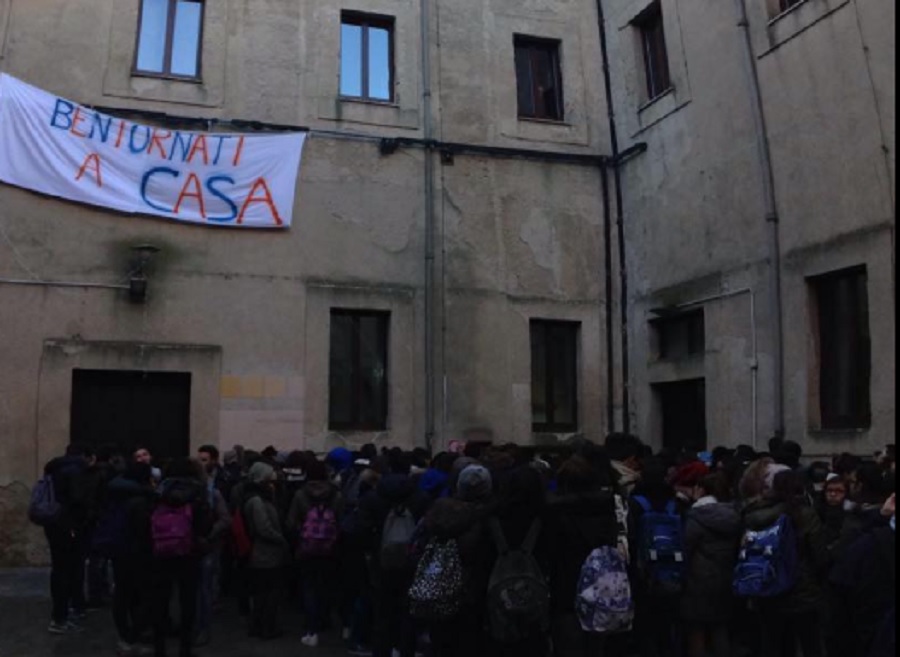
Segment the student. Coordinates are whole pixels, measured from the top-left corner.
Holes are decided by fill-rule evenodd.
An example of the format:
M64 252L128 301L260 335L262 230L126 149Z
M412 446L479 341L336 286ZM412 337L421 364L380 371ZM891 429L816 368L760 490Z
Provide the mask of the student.
M730 500L729 482L720 471L703 477L695 488L694 497L696 501L686 516L684 544L685 550L685 582L680 604L680 615L686 626L688 657L706 657L709 645L715 657L729 657L731 653L728 625L731 618L735 602L732 593L732 580L741 531L740 515Z
M159 499L150 517L150 532L155 560L154 576L155 590L153 609L154 648L156 657L166 657L166 637L170 600L174 588L178 593L180 616L178 624L179 644L179 657L191 657L196 615L196 602L201 570L201 560L208 551L207 537L211 528L211 514L205 487L202 480L199 463L187 459L177 459L171 463L159 488Z
M804 480L802 475L784 466L770 464L766 469L765 486L760 494L741 510L744 530L762 530L773 526L782 515L786 515L792 524L799 544L799 559L796 584L790 591L779 596L757 600L761 624L761 657L792 657L796 654L795 643L799 643L804 657L820 657L824 656L822 619L826 600L822 583L829 567L829 559L825 531L814 509L806 504ZM790 652L784 653L784 646L790 646Z
M325 628L330 609L329 592L336 583L338 575L338 542L342 500L336 485L329 480L328 471L323 463L316 461L307 465L307 480L303 488L295 493L288 515L287 525L288 535L294 538L296 548L295 553L300 562L305 620L304 636L301 641L305 646L316 647L319 642L319 635Z
M281 528L278 511L274 503L276 476L274 468L261 460L251 467L243 490L244 500L241 507L248 534L253 545L248 563L248 575L251 593L251 609L248 636L264 639L279 638L283 633L278 623L278 614L281 595L281 578L288 559L288 545Z

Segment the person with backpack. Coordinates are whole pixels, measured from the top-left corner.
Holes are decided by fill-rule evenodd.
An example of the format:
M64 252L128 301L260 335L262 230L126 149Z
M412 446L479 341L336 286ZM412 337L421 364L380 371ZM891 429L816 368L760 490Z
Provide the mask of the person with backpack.
M211 639L211 632L213 609L217 593L221 559L225 542L228 537L231 526L231 518L225 498L216 486L213 476L209 471L209 461L205 466L202 457L199 461L211 515L210 533L206 538L208 549L201 562L201 577L198 589L194 646L208 645Z
M409 477L409 463L395 455L391 465L391 472L383 476L375 488L360 499L356 531L365 549L372 589L373 623L373 657L390 657L395 650L403 657L412 657L415 651L415 632L409 615L407 595L413 573L413 563L410 557L410 548L419 518L409 504L415 488Z
M678 600L683 588L684 564L683 520L679 511L675 490L667 481L667 466L657 459L649 459L644 465L640 481L635 487L629 503L629 543L631 551L631 578L635 603L635 616L634 631L638 641L642 657L652 657L677 655L682 644L681 629L678 617Z
M409 594L411 616L428 629L434 657L469 657L480 653L486 644L482 627L488 580L493 564L490 553L490 541L485 522L492 494L490 474L482 468L479 472L481 478L461 477L462 487L457 487L456 496L437 499L423 518L419 543L422 548Z
M627 569L627 555L619 550L619 535L628 529L619 526L616 510L616 498L611 467L603 449L598 447L590 461L580 455L572 456L562 464L557 473L558 493L549 500L544 515L547 572L551 593L551 611L554 657L602 657L606 652L609 635L630 630L634 611Z
M687 646L687 657L706 657L709 653L716 657L731 657L729 627L735 604L732 588L732 580L741 532L741 517L731 500L730 485L724 474L720 471L705 475L696 485L693 496L696 501L686 516L684 536L685 562L684 590L680 602L680 615L686 626Z
M488 582L486 605L486 619L491 648L490 654L500 657L544 657L549 654L550 606L550 591L545 572L547 568L544 552L538 549L543 535L542 520L546 495L540 474L532 467L526 465L514 468L508 473L500 493L497 513L488 522L494 564ZM461 472L457 486L461 488L471 485L469 479L480 483L485 479L482 466L469 466Z
M88 550L87 581L87 591L86 608L91 609L98 609L106 605L110 592L110 587L108 578L109 558L95 548L93 538L101 515L106 511L108 486L112 479L119 474L113 467L111 460L116 450L115 445L101 445L96 451L95 457L85 474L86 495L88 500L88 519L86 533L86 543Z
M266 640L280 637L283 633L278 623L278 615L281 596L281 580L284 568L288 561L289 546L282 531L277 508L274 502L277 476L273 467L262 461L257 461L249 470L243 490L244 498L239 508L252 546L247 561L247 571L250 588L250 616L248 636Z
M761 636L760 657L795 657L798 642L804 657L820 657L824 654L822 621L826 599L823 584L830 562L825 531L815 510L807 504L804 476L783 465L768 463L765 469L764 484L760 495L753 498L741 511L743 531L733 583L736 595L751 600L758 610Z
M295 544L295 556L300 565L306 625L301 643L310 647L316 647L329 615L330 605L329 593L338 575L339 524L342 502L337 486L330 481L326 467L320 462L307 464L307 481L303 488L296 492L288 514L287 529Z
M72 443L67 448L64 456L56 458L46 464L43 477L33 491L29 509L29 518L36 524L42 526L49 546L51 562L50 582L52 602L51 620L47 630L52 634L65 634L80 631L80 627L74 622L85 616L84 576L86 530L90 505L86 484L86 474L91 458L88 448Z
M153 567L153 557L151 529L151 516L157 500L157 495L153 487L152 471L148 463L129 463L125 472L112 480L108 486L106 511L99 522L94 536L97 551L112 560L114 590L112 612L119 639L117 649L119 657L129 657L148 654L136 643L146 625L151 600L149 594L152 580L147 576Z
M153 629L155 657L163 657L167 654L166 641L169 618L169 605L173 590L177 589L180 617L178 623L179 657L191 657L196 615L196 603L201 571L201 559L208 551L207 539L211 530L212 518L205 487L202 479L199 464L186 458L173 460L169 466L159 487L159 499L150 516L150 535L155 564L154 569Z

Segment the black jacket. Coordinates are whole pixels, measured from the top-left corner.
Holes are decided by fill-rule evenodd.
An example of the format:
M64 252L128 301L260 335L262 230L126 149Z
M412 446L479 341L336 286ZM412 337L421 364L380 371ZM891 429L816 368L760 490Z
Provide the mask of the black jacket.
M132 480L119 476L110 482L107 489L107 499L110 504L123 504L125 509L126 517L125 535L124 539L125 551L122 558L135 562L148 563L152 557L152 540L150 528L150 519L157 500L157 494L151 486L143 486Z
M798 577L796 585L790 592L778 597L764 600L760 602L775 612L791 614L823 610L825 603L825 592L823 585L830 563L825 530L815 510L807 506L799 506L792 519L799 544L799 556ZM742 511L743 530L762 530L775 524L779 516L787 511L786 505L780 502L769 500L753 500Z
M830 653L847 657L868 657L876 643L876 637L884 634L883 627L886 616L895 607L896 589L896 542L894 530L889 527L881 527L864 535L851 545L831 572L830 581L835 590L834 631L829 633Z
M544 527L541 553L546 563L546 575L550 582L553 613L574 613L576 588L583 564L591 552L600 546L616 546L618 531L614 493L610 489L575 495L560 495L550 499L544 513Z
M44 473L52 478L56 499L61 508L59 515L52 527L48 527L49 531L73 532L80 532L85 530L90 517L92 505L87 475L87 464L84 458L80 456L64 456L53 459L45 466Z
M680 604L682 619L702 623L718 623L727 621L730 617L734 602L732 594L732 580L741 533L741 521L739 513L732 504L714 502L709 504L695 505L686 515L684 538L685 557L686 561L684 588Z

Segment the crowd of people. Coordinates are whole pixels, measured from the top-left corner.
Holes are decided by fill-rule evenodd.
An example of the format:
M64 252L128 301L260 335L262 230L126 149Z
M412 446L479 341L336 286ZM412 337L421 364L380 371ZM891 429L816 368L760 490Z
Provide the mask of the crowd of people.
M298 641L298 649L315 649L326 632L341 634L349 654L382 657L565 657L642 656L879 657L895 654L895 574L894 456L892 449L868 460L847 454L808 464L796 443L773 438L764 454L744 445L698 453L653 452L634 435L610 434L602 446L580 438L552 451L472 443L458 453L363 446L359 451L335 448L322 459L312 452L234 449L223 456L209 444L194 457L157 464L143 446L123 455L113 448L94 451L75 444L49 463L31 498L30 518L44 527L51 557L52 634L79 633L79 621L91 607L111 606L120 655L166 655L168 637L177 636L179 657L211 642L216 606L234 603L247 621L247 641ZM284 636L279 621L287 604L303 609L303 637Z

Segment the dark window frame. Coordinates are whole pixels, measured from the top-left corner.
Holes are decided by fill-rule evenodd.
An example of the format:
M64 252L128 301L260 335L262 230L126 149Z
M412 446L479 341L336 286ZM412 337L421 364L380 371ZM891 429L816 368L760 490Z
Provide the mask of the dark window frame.
M336 431L386 431L389 414L390 369L389 364L390 322L391 312L382 310L339 308L331 308L330 317L341 316L354 318L357 327L354 332L352 374L354 381L352 387L352 396L350 402L352 420L348 422L334 421L332 417L331 352L332 347L331 328L329 328L329 378L328 429ZM363 378L361 374L361 341L359 337L358 321L365 317L374 317L383 321L383 343L381 347L384 365L384 383L380 392L383 415L375 422L367 422L360 419L363 415L361 405Z
M660 1L656 0L636 17L631 23L639 30L643 60L647 98L649 102L665 94L673 88L662 10Z
M547 38L521 34L513 34L514 56L516 62L517 116L521 119L556 122L564 122L565 118L564 96L562 66L562 41L558 39ZM547 105L535 81L533 71L536 53L549 53L550 59L550 65L553 81L554 102L556 106L556 114L548 111ZM519 100L521 93L521 86L524 81L520 79L518 67L518 60L521 54L528 52L532 74L530 89L531 103L534 108L534 113L525 112Z
M202 82L202 57L205 28L206 8L206 0L181 0L184 1L195 2L201 5L200 25L198 37L198 45L196 59L196 75L188 76L177 74L171 72L171 61L174 43L175 21L177 4L180 0L167 0L167 9L166 36L164 47L163 71L149 71L138 68L138 61L143 25L143 10L145 0L141 0L139 5L137 30L132 67L132 76L191 82Z
M871 383L872 363L871 330L869 322L868 273L865 264L806 278L811 292L811 323L813 328L815 381L813 417L813 429L823 431L849 431L870 429L871 425ZM831 346L837 344L849 349L848 343L842 339L848 330L855 332L856 341L850 353L854 380L841 387L837 359L849 355ZM837 298L840 284L849 285L854 295L851 300L855 307L855 315L842 306ZM837 321L826 327L828 319L841 321L856 320L853 326L839 326ZM839 409L843 402L853 407L848 414L840 414ZM841 392L851 391L852 397L840 400Z
M345 25L352 25L361 27L360 60L360 96L344 94L341 87L342 81L339 80L339 95L340 99L381 104L394 104L396 99L395 90L395 32L396 22L395 17L348 10L343 10L341 14L341 29ZM388 33L388 87L389 97L385 99L371 96L369 86L369 32L370 28L385 29ZM344 57L343 47L340 56Z
M698 357L704 355L706 350L705 337L705 310L701 307L695 309L682 312L669 316L660 317L650 320L650 325L654 331L656 340L655 349L656 359L662 361L674 361ZM685 343L686 351L681 354L673 352L671 343L674 331L679 324L686 324L687 339Z
M581 331L581 322L576 321L533 319L529 323L529 345L533 341L535 325L543 327L545 341L543 350L546 357L544 383L544 406L546 410L547 422L534 422L534 401L532 397L532 431L539 433L573 433L579 430L579 339ZM555 417L555 405L553 401L555 393L553 360L549 356L549 346L552 340L551 335L552 330L563 330L571 333L573 362L570 364L572 373L569 383L572 395L572 422L557 421ZM534 350L532 345L531 355L532 396L535 376Z

